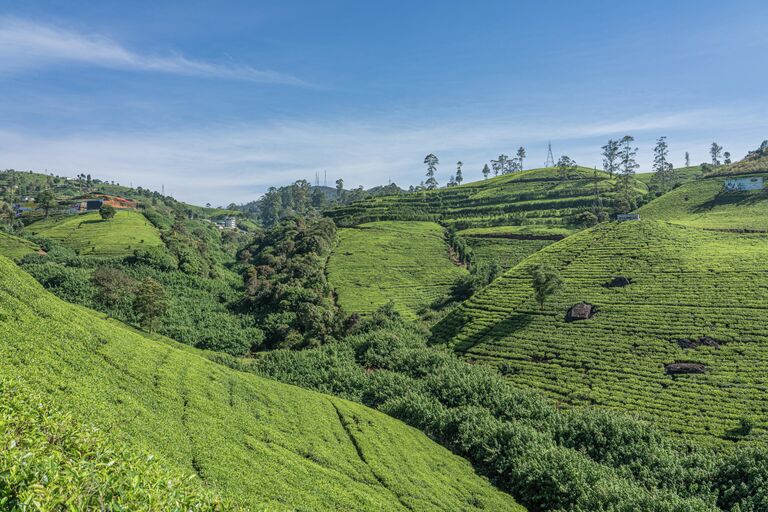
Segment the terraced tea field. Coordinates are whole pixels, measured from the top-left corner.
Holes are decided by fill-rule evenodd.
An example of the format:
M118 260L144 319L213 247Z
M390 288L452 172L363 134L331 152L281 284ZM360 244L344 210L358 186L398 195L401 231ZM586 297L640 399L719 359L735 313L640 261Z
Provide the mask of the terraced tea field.
M119 442L153 452L172 468L198 477L212 490L250 510L523 510L508 496L474 474L472 467L416 430L378 412L344 400L264 379L211 362L193 348L152 340L81 307L70 305L54 297L7 259L0 256L0 371L5 379L12 380L69 412L76 421L98 426Z
M684 184L637 210L644 219L665 220L677 224L708 229L762 231L768 232L768 187L762 190L726 192L723 187L727 177L712 177ZM759 175L768 183L768 174Z
M415 319L419 310L446 294L459 276L466 273L465 269L454 264L450 259L443 228L433 222L376 222L339 230L338 244L328 262L327 271L329 281L337 291L339 304L349 313L370 313L391 300L399 312L409 318Z
M486 228L472 228L460 231L457 234L463 237L469 244L478 263L497 263L505 270L514 266L524 259L554 242L571 234L574 230L556 227L508 226L499 226Z
M556 401L572 405L588 404L633 411L671 430L711 441L733 437L743 418L756 423L748 438L765 440L768 435L768 402L764 399L768 386L768 243L767 235L709 231L661 222L643 221L600 225L545 248L509 271L434 327L434 340L448 342L471 359L493 365L518 385L543 391ZM543 262L560 269L565 285L538 310L531 286L530 269ZM567 309L581 301L595 305L598 314L586 320L566 322ZM702 363L706 368L704 374L666 375L665 365L679 362ZM609 287L605 284L622 275L632 281L628 286Z
M132 254L135 249L163 245L159 232L140 212L126 210L119 210L114 218L104 222L96 212L70 216L45 219L33 223L26 228L26 232L59 241L83 255L108 256L122 256Z
M39 248L33 243L25 239L6 233L0 232L0 255L2 255L12 259L20 259L26 255L38 252Z
M374 197L330 211L328 215L342 226L351 226L367 222L383 220L411 220L436 221L458 230L481 227L504 226L527 226L531 228L566 227L569 217L582 208L592 207L595 203L597 190L605 207L612 213L612 198L615 181L603 172L580 168L566 180L561 177L556 169L548 168L514 173L450 188L388 196ZM637 185L638 192L645 193L648 188L638 180Z

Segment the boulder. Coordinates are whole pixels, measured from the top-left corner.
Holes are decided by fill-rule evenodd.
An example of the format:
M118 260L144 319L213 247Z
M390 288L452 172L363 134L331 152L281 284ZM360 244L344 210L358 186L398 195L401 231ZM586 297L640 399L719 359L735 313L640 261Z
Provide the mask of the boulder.
M692 374L705 374L708 369L705 365L700 363L680 362L665 364L665 373L669 375Z
M571 307L567 313L566 317L566 321L571 322L581 320L585 320L591 318L596 312L596 308L591 304L582 302L575 305Z
M631 278L623 276L616 276L609 282L604 284L604 286L609 288L618 287L623 287L627 286L631 284Z
M700 346L706 346L718 349L720 348L720 343L712 337L706 336L702 336L698 340L682 339L677 340L677 344L683 349L694 349Z

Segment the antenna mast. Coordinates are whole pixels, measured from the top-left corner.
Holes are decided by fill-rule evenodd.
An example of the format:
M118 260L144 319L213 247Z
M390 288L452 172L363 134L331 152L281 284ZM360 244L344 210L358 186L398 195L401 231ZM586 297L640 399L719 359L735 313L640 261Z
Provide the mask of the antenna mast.
M552 151L551 140L548 143L547 157L545 165L545 167L552 167L556 164L555 163Z

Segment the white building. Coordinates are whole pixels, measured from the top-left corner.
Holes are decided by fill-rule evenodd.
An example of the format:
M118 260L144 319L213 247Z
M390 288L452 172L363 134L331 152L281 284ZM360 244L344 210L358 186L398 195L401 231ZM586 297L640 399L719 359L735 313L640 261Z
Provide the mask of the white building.
M758 190L762 190L764 186L763 177L744 177L740 178L730 178L725 181L724 188L727 191L737 191Z

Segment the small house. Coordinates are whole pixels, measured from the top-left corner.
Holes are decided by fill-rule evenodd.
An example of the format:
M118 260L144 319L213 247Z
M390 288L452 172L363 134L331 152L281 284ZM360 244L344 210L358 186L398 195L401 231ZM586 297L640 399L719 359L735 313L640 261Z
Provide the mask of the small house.
M228 229L236 229L237 225L236 221L236 217L226 217L224 223L224 227Z
M617 214L616 219L621 222L626 221L637 221L641 220L641 218L639 214L635 213L631 213L627 214Z

